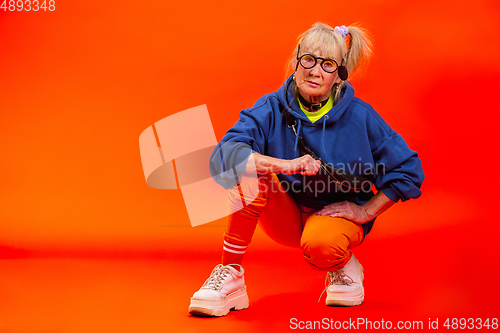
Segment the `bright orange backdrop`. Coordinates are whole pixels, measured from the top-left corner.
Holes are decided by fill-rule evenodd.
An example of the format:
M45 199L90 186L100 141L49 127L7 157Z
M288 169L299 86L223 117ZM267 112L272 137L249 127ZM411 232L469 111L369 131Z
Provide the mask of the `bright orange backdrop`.
M203 246L215 242L191 228L180 190L155 190L146 185L140 160L138 139L141 132L155 122L177 112L206 103L218 140L238 118L239 111L252 105L262 95L275 90L283 83L287 70L286 65L298 35L319 20L335 26L359 21L374 34L375 55L365 75L352 81L358 96L372 105L395 130L402 134L411 148L419 152L426 175L421 199L397 205L382 216L369 237L375 241L396 242L403 237L407 246L419 251L428 244L412 244L413 235L429 235L442 251L454 253L456 274L466 274L465 278L482 281L473 271L475 264L459 260L465 251L473 258L481 257L481 263L493 265L499 252L497 194L500 182L497 176L500 70L500 3L496 0L460 1L413 1L393 0L333 2L277 1L90 1L56 1L55 12L0 12L0 258L55 257L124 257L137 255L168 257L169 252L188 248L193 259L201 255ZM205 228L220 228L225 221L219 220ZM500 274L496 263L489 272ZM500 296L496 285L492 295Z

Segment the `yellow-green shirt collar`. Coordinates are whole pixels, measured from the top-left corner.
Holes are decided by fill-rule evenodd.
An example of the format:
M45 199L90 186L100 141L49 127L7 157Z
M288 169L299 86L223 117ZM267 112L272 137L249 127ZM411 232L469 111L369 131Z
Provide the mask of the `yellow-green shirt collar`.
M302 104L298 98L297 100L299 105L301 109L311 122L314 123L321 118L332 109L333 105L333 99L331 95L330 96L327 103L320 109L318 111L312 112L305 110L304 106Z

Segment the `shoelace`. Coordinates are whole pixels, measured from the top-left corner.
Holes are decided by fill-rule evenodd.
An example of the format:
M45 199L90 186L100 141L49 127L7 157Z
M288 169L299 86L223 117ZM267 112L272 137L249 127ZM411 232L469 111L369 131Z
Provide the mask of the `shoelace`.
M347 275L344 271L344 267L339 269L333 272L328 272L328 273L325 280L325 288L321 294L319 299L318 301L319 303L323 295L328 288L330 286L334 284L339 285L349 285L353 283L354 282L352 278Z
M202 287L204 289L212 289L218 291L223 287L222 285L225 279L230 273L230 271L226 267L221 264L218 264L213 270L210 276L205 282Z

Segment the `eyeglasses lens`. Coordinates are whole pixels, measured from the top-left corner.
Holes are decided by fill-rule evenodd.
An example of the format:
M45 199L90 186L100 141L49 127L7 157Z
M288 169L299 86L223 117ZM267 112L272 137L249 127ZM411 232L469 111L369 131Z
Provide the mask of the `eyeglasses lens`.
M334 61L330 60L325 60L321 63L322 69L329 73L332 73L337 70L337 65Z

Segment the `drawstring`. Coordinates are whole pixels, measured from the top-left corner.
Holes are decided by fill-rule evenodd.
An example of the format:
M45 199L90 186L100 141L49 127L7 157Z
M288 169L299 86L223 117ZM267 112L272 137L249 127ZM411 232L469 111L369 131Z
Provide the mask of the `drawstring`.
M297 157L297 152L298 140L300 135L301 123L300 119L297 119L298 123L298 127L296 135L294 150L294 157Z
M322 145L323 155L326 160L326 152L324 144L324 139L326 127L326 122L329 118L326 114L323 118L322 141ZM300 119L297 119L298 125L298 126L296 134L294 149L294 156L297 157L297 153L298 141L300 134L301 127L301 123Z
M326 159L326 152L324 144L324 139L326 124L326 119L327 121L329 117L326 114L323 118L323 123L322 140L322 146L323 154L323 158Z

